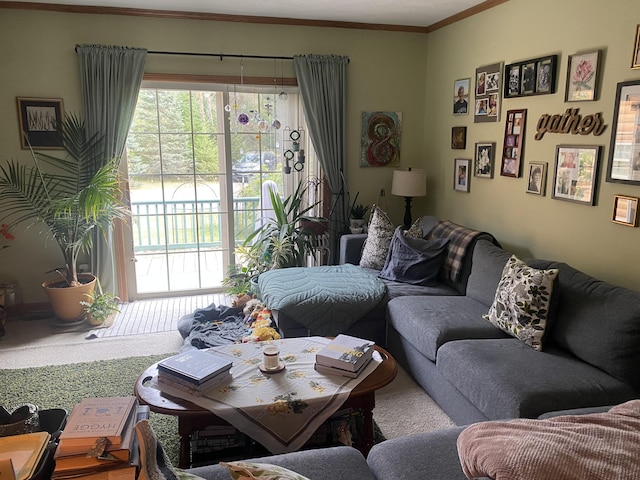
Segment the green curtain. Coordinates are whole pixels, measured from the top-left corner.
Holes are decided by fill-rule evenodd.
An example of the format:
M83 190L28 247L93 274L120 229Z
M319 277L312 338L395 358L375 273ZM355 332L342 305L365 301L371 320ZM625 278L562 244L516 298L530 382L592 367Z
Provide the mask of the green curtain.
M77 45L76 49L79 59L85 123L89 137L99 132L105 138L105 160L115 158L119 161L123 154L127 136L133 117L142 80L147 53L147 49L98 45ZM110 231L106 239L100 236L94 239L94 248L92 258L92 270L99 278L104 291L117 292L112 235Z
M347 224L348 214L348 202L344 174L346 151L345 139L346 135L346 89L348 57L332 55L295 55L293 62L312 143L325 173L332 196L330 222L331 263L336 263L338 258L338 239Z

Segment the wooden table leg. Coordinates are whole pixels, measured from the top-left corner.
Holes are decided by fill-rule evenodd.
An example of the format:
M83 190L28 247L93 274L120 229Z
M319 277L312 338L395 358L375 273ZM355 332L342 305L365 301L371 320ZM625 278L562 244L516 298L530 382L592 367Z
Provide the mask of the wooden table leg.
M180 437L179 446L179 453L178 468L186 469L191 466L191 451L190 444L192 429L191 420L186 417L178 417L178 432Z
M363 422L362 441L360 446L360 450L366 458L375 441L374 432L373 413L373 409L375 406L375 396L373 392L372 393L363 397L361 401L362 407L361 405L363 416Z

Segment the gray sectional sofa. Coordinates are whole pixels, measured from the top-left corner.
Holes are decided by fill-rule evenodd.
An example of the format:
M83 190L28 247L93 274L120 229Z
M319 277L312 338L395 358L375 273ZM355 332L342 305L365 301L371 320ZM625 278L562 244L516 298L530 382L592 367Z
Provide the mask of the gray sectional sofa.
M458 425L487 420L524 417L533 418L550 411L615 404L640 397L640 328L640 293L597 280L563 263L536 259L524 259L530 266L540 269L558 268L559 273L554 285L548 324L544 338L542 351L537 351L482 319L492 304L503 269L511 253L480 237L465 261L468 274L462 277L462 291L446 287L445 294L426 287L403 286L394 281L387 306L387 348L397 360ZM363 241L361 236L355 239L344 238L342 258L357 264L358 242Z

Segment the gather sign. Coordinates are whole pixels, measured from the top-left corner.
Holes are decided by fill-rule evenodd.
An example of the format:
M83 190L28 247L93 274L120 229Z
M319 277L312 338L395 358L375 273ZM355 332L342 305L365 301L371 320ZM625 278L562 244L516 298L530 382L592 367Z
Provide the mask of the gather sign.
M552 115L548 114L544 114L539 118L537 126L537 133L534 138L537 140L541 140L546 132L552 133L588 135L592 133L596 136L601 135L606 128L600 112L598 113L583 116L579 114L579 108L567 109L564 114L558 114Z

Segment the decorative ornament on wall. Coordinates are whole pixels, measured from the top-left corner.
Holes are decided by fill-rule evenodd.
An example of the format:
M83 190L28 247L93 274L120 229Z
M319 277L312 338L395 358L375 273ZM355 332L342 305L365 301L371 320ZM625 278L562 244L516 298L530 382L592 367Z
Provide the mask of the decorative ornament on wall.
M400 165L400 144L402 129L402 112L362 112L361 149L360 167L395 167Z

